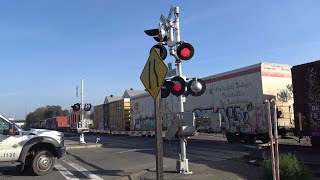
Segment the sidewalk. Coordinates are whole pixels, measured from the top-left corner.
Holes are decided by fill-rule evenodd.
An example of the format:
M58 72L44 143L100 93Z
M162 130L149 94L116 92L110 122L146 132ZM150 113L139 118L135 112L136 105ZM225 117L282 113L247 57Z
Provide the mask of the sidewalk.
M176 169L176 165L177 159L169 158L164 156L163 163L163 172L164 179L189 180L208 180L215 179L213 180L246 179L264 179L262 169L253 164L248 163L253 158L239 157L231 157L226 160L219 160L219 158L214 159L209 156L205 159L200 159L195 155L189 155L189 170L193 172L193 174L180 174ZM134 170L130 172L125 173L119 180L156 180L156 174L155 161L154 164L145 165L145 169L139 168ZM79 141L71 140L65 140L65 145L68 150L73 149L90 148L94 148L101 147L103 144L92 142L88 142L84 144L80 144Z
M83 144L79 144L81 143L79 141L69 140L65 140L65 146L67 151L71 149L75 149L88 148L95 148L100 147L103 145L99 143L87 142Z
M253 179L251 180L260 179L264 178L261 168L247 162L247 159L243 158L244 159L236 159L221 161L207 161L203 160L189 159L189 170L193 172L193 174L180 174L176 169L176 160L170 159L165 158L164 163L164 179L187 180L226 180L233 179L231 180L244 179ZM138 180L156 180L156 168L154 168L145 170L137 174L132 174L129 179Z

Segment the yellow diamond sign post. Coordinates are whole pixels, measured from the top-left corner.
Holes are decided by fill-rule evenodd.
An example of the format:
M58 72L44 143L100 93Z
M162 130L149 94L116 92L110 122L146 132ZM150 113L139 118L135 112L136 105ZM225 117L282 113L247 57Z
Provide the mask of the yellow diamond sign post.
M161 58L157 52L153 47L151 51L150 55L141 75L140 78L145 87L154 100L154 109L155 113L154 114L155 124L156 130L155 128L156 142L156 165L157 179L162 180L163 180L163 147L162 132L161 109L161 95L158 93L160 92L168 70L167 66L166 66Z
M154 100L156 100L157 96L158 96L165 78L168 71L168 69L161 58L157 52L154 48L152 48L151 53L145 66L140 77L141 80L147 90Z

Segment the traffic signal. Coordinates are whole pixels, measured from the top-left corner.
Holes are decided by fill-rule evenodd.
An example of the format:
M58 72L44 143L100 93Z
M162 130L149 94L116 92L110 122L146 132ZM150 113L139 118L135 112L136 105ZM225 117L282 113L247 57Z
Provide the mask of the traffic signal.
M194 49L192 45L188 43L184 43L180 44L177 48L177 56L182 60L188 60L192 58L194 54Z
M168 87L170 91L173 95L177 96L177 97L183 94L184 94L184 93L186 89L186 84L185 80L181 77L180 76L176 76L171 79L172 84Z
M183 95L186 97L189 95L196 96L200 96L204 93L206 89L206 85L203 80L197 78L193 78L191 81L187 82L183 78L179 76L175 76L169 81L170 80L165 80L162 87L161 88L161 98L165 98L169 96L171 94L170 93L178 97L179 96Z
M77 103L75 104L72 106L71 106L74 112L75 111L79 111L80 109L80 105L81 104Z
M144 30L144 31L148 36L152 36L157 42L166 42L167 40L167 36L165 30L161 29L163 28L157 28L159 29L154 29Z
M172 86L172 82L170 81L164 80L163 85L161 88L161 98L165 98L169 96L170 95L170 91L169 86Z
M84 106L84 110L86 111L90 111L92 106L90 103L86 103Z
M154 49L155 47L155 49L159 55L162 59L163 60L165 60L167 56L167 50L164 46L160 44L157 44L153 46ZM152 47L150 50L150 54L152 49Z
M206 88L206 86L203 80L196 78L192 79L192 80L188 82L187 86L187 90L188 94L192 95L193 96L200 96L205 92Z

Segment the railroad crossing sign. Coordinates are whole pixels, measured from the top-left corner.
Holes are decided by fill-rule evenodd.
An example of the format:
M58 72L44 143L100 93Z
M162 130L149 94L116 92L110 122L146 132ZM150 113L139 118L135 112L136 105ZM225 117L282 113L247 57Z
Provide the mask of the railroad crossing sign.
M157 52L153 47L150 54L150 55L148 59L140 77L141 80L143 84L149 93L153 98L155 101L159 94L168 70L167 66L166 66L161 58Z

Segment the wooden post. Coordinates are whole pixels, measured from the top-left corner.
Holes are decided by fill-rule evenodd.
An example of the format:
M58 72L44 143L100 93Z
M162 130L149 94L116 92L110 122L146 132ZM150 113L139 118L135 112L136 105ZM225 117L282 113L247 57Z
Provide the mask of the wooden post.
M159 94L154 102L155 115L156 133L156 168L157 180L163 180L163 144L162 133L162 129L161 110L161 103L160 92Z

